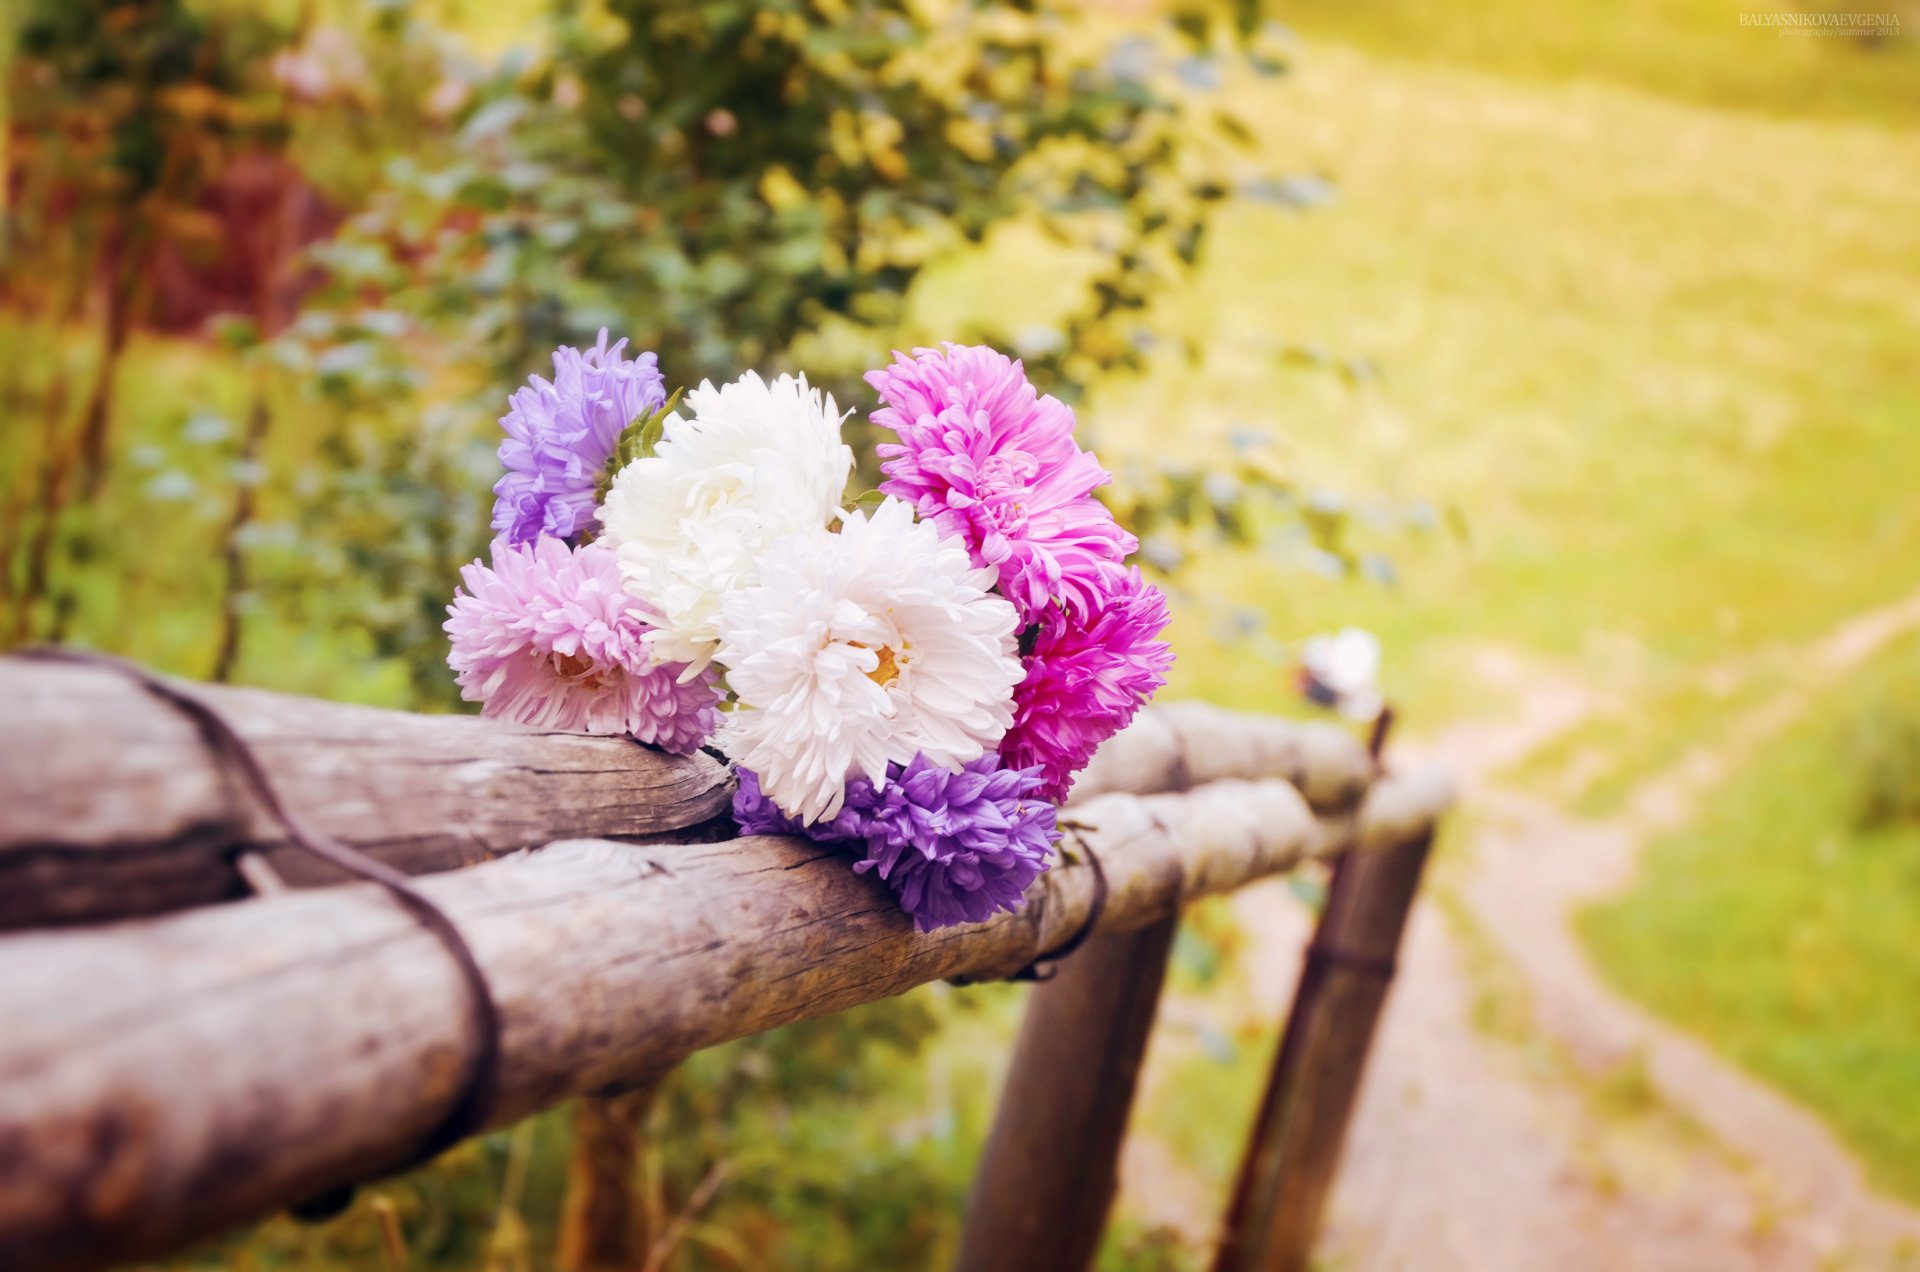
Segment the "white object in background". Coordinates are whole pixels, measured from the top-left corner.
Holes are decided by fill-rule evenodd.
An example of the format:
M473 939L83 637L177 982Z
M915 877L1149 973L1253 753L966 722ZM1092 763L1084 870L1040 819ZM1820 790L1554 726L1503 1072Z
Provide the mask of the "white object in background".
M1381 653L1378 638L1364 629L1349 627L1338 632L1309 638L1302 647L1302 661L1307 697L1333 707L1350 720L1363 721L1377 717L1383 705L1378 686Z

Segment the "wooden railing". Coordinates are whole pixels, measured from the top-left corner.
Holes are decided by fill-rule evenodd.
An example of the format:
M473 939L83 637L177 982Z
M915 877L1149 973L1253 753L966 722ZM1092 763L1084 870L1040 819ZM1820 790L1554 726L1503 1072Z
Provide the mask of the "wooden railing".
M1112 1196L1115 1164L1174 928L1183 904L1319 858L1334 860L1333 883L1249 1152L1220 1257L1221 1269L1303 1268L1431 832L1451 793L1442 773L1386 771L1345 731L1187 704L1154 708L1095 757L1068 811L1081 860L1046 874L1021 912L978 925L919 935L880 884L813 843L774 837L726 839L730 776L716 759L664 756L619 740L540 734L464 717L416 716L211 686L190 687L242 736L284 801L319 831L415 876L414 887L455 924L486 978L502 1024L482 1125L501 1126L574 1096L644 1090L697 1049L902 993L932 980L1005 978L1091 928L1091 937L1032 992L1015 1065L977 1179L958 1262L961 1269L1078 1269L1090 1260ZM382 890L305 859L235 785L190 719L114 669L1 661L0 885L0 1268L96 1267L157 1253L335 1187L404 1166L464 1092L473 1021L448 949ZM622 1237L593 1197L570 1201L569 1259L584 1267L620 1257L593 1247ZM586 1152L620 1149L618 1124ZM1107 894L1096 914L1093 858Z

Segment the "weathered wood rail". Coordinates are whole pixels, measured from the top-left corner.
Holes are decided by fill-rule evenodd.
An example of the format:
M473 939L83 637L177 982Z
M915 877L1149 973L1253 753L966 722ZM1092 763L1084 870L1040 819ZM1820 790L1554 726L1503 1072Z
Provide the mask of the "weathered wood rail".
M407 714L233 687L194 686L257 752L281 793L316 829L411 874L435 873L566 838L690 840L728 838L732 783L724 764L704 754L677 758L617 739L534 732L472 717ZM289 848L281 830L239 796L186 717L112 668L0 660L0 828L0 930L157 913L246 896L250 890L235 862L241 850L258 850L289 883L340 882L334 868ZM1362 747L1337 727L1243 717L1201 704L1181 704L1153 711L1098 756L1077 787L1079 798L1116 789L1149 794L1232 777L1288 779L1319 810L1348 808L1367 787L1372 769ZM1206 739L1225 726L1234 744L1214 747Z
M19 708L0 720L0 927L0 1046L0 1267L96 1267L162 1252L332 1186L401 1166L458 1095L471 1039L459 976L445 949L376 886L335 882L302 861L226 782L187 720L110 669L0 661L0 692ZM1089 923L1095 884L1084 863L1050 871L1020 913L975 926L917 934L880 884L814 844L781 838L721 839L731 778L711 757L665 757L621 741L544 735L468 718L411 716L200 686L255 750L284 799L327 833L404 869L461 930L490 983L504 1023L489 1122L503 1125L571 1096L647 1086L696 1049L954 978L1005 977L1059 946ZM1035 994L1025 1046L1101 1049L1104 1077L1060 1065L1021 1066L976 1191L960 1266L1076 1268L1091 1256L1111 1195L1113 1168L1173 926L1184 903L1314 859L1338 858L1330 917L1371 912L1361 964L1321 959L1377 983L1335 1014L1325 991L1293 1023L1266 1112L1243 1181L1242 1225L1267 1223L1269 1194L1325 1186L1292 1174L1330 1174L1347 1108L1314 1121L1315 1136L1288 1132L1291 1090L1352 1092L1424 846L1451 790L1438 771L1384 774L1344 731L1188 705L1153 709L1097 757L1070 815L1109 883L1092 940ZM1040 1144L1014 1124L1047 1109L1057 1180L1080 1182L1048 1245L1018 1244L1033 1222ZM1303 1267L1321 1194L1314 1192L1303 1232L1228 1241L1222 1267ZM246 898L241 854L264 853L297 888ZM1402 863L1384 891L1349 862Z

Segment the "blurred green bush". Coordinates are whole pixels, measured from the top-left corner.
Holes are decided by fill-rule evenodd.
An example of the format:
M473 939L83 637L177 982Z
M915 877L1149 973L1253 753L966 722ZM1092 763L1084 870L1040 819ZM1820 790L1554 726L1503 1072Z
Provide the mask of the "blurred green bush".
M480 62L451 35L398 5L294 10L178 0L32 0L9 77L17 120L54 140L17 150L10 165L23 175L9 264L48 260L49 270L10 269L7 293L51 356L51 379L13 389L44 427L6 448L8 554L0 594L14 617L9 640L80 638L194 674L233 675L313 691L327 656L293 678L249 657L249 627L311 642L317 632L353 632L353 655L403 670L407 705L455 706L437 625L457 565L482 551L493 429L506 389L603 325L658 353L671 384L800 367L851 406L867 400L857 377L894 347L956 337L1018 350L1039 383L1071 399L1100 377L1140 365L1158 343L1147 310L1197 262L1214 212L1237 190L1271 203L1292 199L1251 156L1249 128L1218 89L1231 77L1274 75L1283 68L1245 10L1192 6L1159 23L1117 23L1076 5L774 2L562 4L546 22L536 51ZM219 310L225 401L180 403L172 409L234 419L236 489L213 548L204 641L153 650L129 639L117 597L138 561L113 552L115 512L100 497L116 458L110 443L130 333L197 323ZM1296 504L1288 475L1257 445L1237 445L1212 473L1179 458L1129 469L1113 500L1165 571L1183 565L1182 534L1245 543L1280 531L1305 536L1338 561L1345 514ZM1016 225L1048 245L1032 276L1006 279L960 329L920 330L913 309L916 281Z
M1282 69L1246 10L1192 6L1164 22L1120 24L1076 5L864 0L559 5L529 51L486 62L404 4L257 6L219 0L27 0L11 33L5 322L8 412L39 423L2 443L5 640L76 639L179 671L425 708L456 705L439 626L458 565L483 551L504 391L604 325L657 352L670 383L800 368L852 406L869 400L857 377L895 346L953 337L1013 348L1043 385L1070 398L1101 376L1139 366L1156 347L1148 309L1198 261L1214 213L1236 190L1285 191L1249 157L1250 130L1216 91L1223 80ZM1007 993L917 995L700 1055L676 1078L656 1115L662 1181L673 1205L722 1159L734 1172L715 1210L691 1230L686 1266L915 1266L951 1240L992 1086L977 1055L928 1071L900 1063L940 1029L1006 1025ZM387 1189L423 1265L453 1266L549 1248L564 1132L551 1117ZM1182 530L1246 540L1300 520L1285 473L1247 444L1213 474L1191 463L1134 473L1115 503L1174 569ZM1052 262L1031 277L1005 278L963 330L919 330L915 283L1013 225L1038 234ZM281 1221L211 1247L202 1260L329 1268L373 1257L379 1229L364 1205L332 1228L302 1234ZM1312 532L1334 544L1340 518L1320 512Z

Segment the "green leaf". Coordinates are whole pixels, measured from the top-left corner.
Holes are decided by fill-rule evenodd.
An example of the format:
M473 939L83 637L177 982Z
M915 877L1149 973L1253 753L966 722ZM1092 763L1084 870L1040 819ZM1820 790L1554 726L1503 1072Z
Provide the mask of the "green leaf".
M879 508L887 497L881 490L872 489L862 493L850 502L848 506L850 510L856 510L870 514Z
M664 435L665 420L677 407L684 394L684 389L676 389L657 410L644 417L636 417L622 431L596 489L596 498L603 498L619 471L636 459L652 457Z

